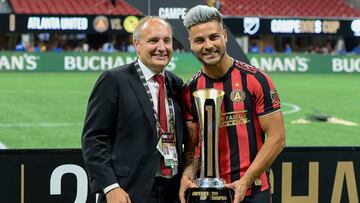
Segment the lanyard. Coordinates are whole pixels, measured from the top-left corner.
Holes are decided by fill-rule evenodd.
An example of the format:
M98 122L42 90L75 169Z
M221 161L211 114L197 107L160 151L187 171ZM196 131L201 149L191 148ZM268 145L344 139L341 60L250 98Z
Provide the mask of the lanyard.
M153 108L154 116L156 120L156 124L159 134L160 132L164 133L162 129L161 128L158 116L156 112L155 106L153 101L149 87L146 81L142 71L137 61L135 64L136 70L146 91L152 104ZM169 123L170 125L170 131L171 133L175 133L174 122L174 113L175 115L173 104L173 100L171 99L171 95L169 89L170 89L167 80L165 80L165 82L167 93L168 106L170 115Z

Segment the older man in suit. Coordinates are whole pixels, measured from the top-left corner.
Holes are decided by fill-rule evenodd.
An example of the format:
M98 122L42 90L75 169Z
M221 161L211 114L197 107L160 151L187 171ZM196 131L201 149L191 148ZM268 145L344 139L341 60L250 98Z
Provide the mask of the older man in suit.
M134 44L138 58L135 62L106 71L98 79L90 96L82 137L82 147L85 164L87 169L91 188L94 192L101 193L98 202L142 203L149 202L166 203L177 202L177 197L181 164L183 125L179 103L179 94L182 84L182 80L170 72L164 69L171 59L173 51L172 44L172 30L170 24L157 17L148 16L141 20L133 34Z

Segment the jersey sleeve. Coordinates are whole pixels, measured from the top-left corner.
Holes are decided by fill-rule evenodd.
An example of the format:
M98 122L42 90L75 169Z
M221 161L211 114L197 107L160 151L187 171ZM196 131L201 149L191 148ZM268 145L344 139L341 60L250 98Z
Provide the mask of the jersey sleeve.
M255 105L256 113L260 116L268 114L278 110L281 108L279 96L274 84L268 75L262 71L257 71L257 73L249 80L250 84L248 84L251 89L255 101Z
M181 98L182 109L183 117L185 120L185 122L197 122L197 115L195 115L193 114L197 112L193 112L193 103L192 103L190 87L188 84L186 87L185 85L182 91ZM199 130L199 126L195 129L194 130L194 135L198 137L197 140L199 141L197 146L195 150L195 156L200 157L201 151L201 146Z
M182 90L181 99L182 110L183 118L184 118L186 122L195 120L192 112L192 106L191 99L190 88L187 84L187 86L184 86Z

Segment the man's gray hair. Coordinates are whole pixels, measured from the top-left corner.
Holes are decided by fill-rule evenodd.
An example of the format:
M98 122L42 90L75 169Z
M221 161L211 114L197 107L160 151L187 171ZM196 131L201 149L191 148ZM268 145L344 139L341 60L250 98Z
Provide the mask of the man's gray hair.
M142 18L141 18L135 29L133 33L133 39L135 40L139 40L140 38L141 32L146 22L151 21L149 20L153 20L155 19L160 20L166 23L170 29L172 33L172 25L171 27L170 23L163 19L157 16L146 16Z
M213 21L214 21L218 22L222 24L222 16L221 14L216 8L204 5L197 5L189 10L186 14L184 18L183 23L187 30L189 30L192 26Z

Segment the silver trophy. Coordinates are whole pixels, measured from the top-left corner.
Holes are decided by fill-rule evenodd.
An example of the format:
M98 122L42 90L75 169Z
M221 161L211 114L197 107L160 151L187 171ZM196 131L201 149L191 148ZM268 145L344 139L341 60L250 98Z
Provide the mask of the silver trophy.
M225 181L220 178L219 167L219 140L218 131L220 120L220 113L222 101L225 93L220 90L210 88L196 91L193 94L197 109L197 113L200 126L201 157L200 168L200 176L194 181L198 188L190 188L187 200L188 203L196 203L219 202L227 203L231 201L230 189L225 187Z

